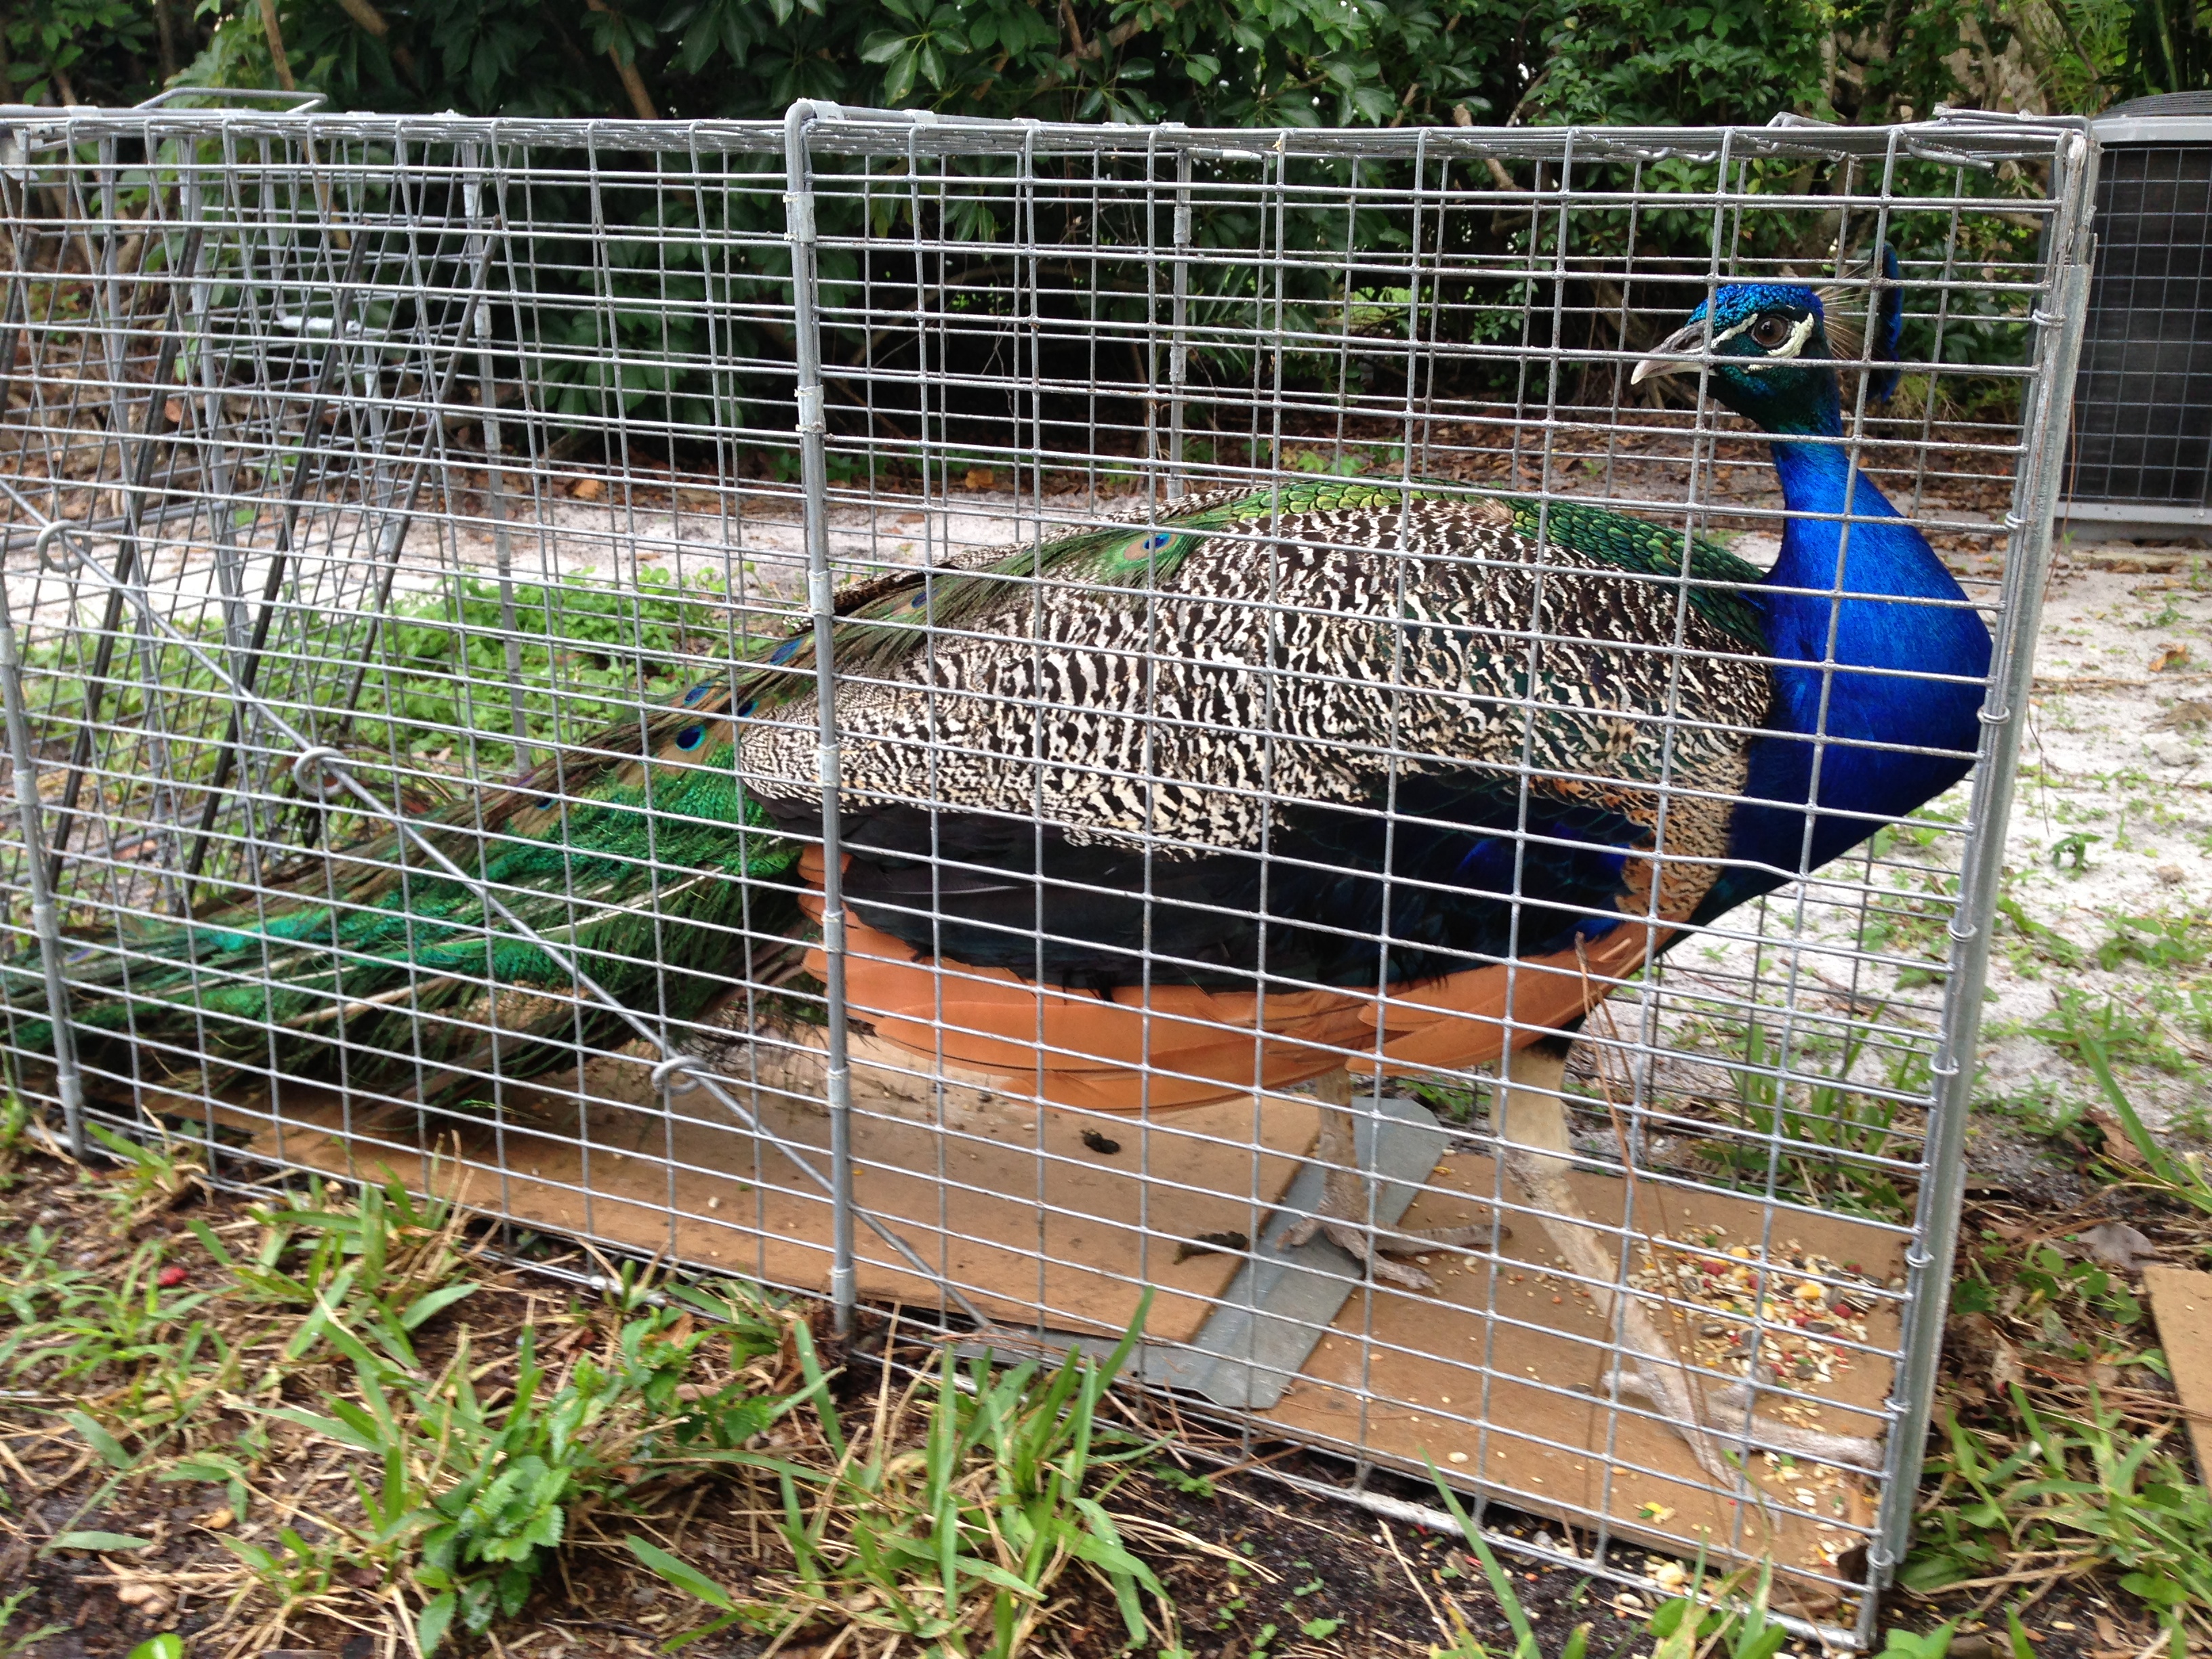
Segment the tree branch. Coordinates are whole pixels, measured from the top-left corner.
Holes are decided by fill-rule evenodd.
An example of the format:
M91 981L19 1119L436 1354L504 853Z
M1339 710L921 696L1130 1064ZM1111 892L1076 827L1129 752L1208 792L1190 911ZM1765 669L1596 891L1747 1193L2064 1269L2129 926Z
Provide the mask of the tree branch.
M273 65L280 87L286 91L295 90L296 84L288 61L276 9L275 0L259 0L259 7L265 35L271 52Z
M389 22L369 0L337 0L338 5L362 30L376 40L389 41ZM388 50L392 61L410 81L421 84L413 58L408 47L401 44L388 44Z
M616 49L610 47L608 53L638 118L650 121L659 118L634 58L626 63ZM608 13L611 9L605 0L586 0L588 9L597 13Z
M1063 56L1061 62L1068 69L1077 68L1082 62L1100 60L1105 49L1116 49L1152 26L1152 19L1143 13L1134 15L1084 44L1071 12L1067 19L1078 45L1078 49ZM1170 14L1181 11L1189 0L1172 0L1168 9Z
M380 40L389 34L388 22L368 0L337 0L340 7L364 32Z

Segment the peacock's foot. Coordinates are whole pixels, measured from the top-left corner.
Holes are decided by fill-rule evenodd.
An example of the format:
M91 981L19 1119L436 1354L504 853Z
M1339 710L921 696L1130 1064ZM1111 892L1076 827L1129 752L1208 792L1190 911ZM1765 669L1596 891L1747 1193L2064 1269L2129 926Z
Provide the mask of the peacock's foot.
M1701 1388L1703 1410L1698 1413L1699 1428L1713 1437L1756 1454L1771 1451L1878 1478L1884 1466L1882 1442L1874 1437L1838 1434L1782 1421L1750 1409L1753 1393L1747 1384L1739 1382L1716 1388ZM1634 1398L1667 1410L1669 1389L1656 1385L1640 1364L1616 1367L1605 1384L1624 1398ZM1686 1426L1685 1438L1692 1437Z
M1498 1221L1465 1226L1397 1230L1374 1228L1360 1218L1366 1208L1364 1184L1354 1173L1332 1164L1326 1173L1323 1200L1315 1212L1302 1218L1283 1237L1285 1248L1296 1248L1321 1235L1365 1267L1377 1279L1416 1291L1434 1289L1435 1279L1413 1262L1392 1259L1454 1251L1492 1250L1510 1232Z
M1488 1250L1510 1234L1497 1221L1478 1225L1406 1230L1379 1229L1368 1224L1367 1184L1354 1163L1355 1125L1347 1108L1353 1087L1348 1073L1340 1071L1318 1079L1314 1089L1322 1108L1315 1157L1324 1170L1323 1198L1314 1212L1299 1221L1284 1236L1284 1246L1293 1249L1323 1235L1381 1280L1413 1290L1434 1289L1435 1280L1416 1266L1389 1258L1459 1250Z

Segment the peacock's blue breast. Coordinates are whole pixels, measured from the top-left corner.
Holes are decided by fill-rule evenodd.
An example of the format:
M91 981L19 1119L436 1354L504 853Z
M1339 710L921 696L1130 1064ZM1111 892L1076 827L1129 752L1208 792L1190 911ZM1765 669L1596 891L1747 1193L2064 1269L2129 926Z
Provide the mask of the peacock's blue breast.
M1747 797L1731 821L1730 856L1765 868L1731 870L1700 910L1707 917L1826 863L1954 785L1971 768L1992 643L1986 626L1915 528L1899 518L1850 524L1816 520L1792 520L1781 557L1759 597L1775 692L1768 730L1748 744Z

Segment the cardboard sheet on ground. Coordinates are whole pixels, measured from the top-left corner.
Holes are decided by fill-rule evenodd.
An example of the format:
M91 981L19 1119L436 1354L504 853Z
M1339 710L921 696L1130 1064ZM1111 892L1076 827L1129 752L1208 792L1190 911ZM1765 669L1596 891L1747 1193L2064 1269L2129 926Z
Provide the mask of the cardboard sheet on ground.
M2212 1273L2154 1265L2143 1270L2144 1286L2172 1378L2185 1412L2201 1481L2212 1481Z
M1035 1108L970 1085L945 1090L939 1103L899 1075L912 1061L872 1065L865 1041L854 1049L854 1188L856 1208L880 1221L986 1313L1033 1326L1041 1307L1053 1328L1119 1334L1135 1316L1146 1285L1156 1290L1146 1330L1166 1342L1192 1342L1243 1264L1240 1255L1202 1243L1251 1237L1281 1200L1316 1136L1317 1109L1304 1099L1276 1098L1256 1117L1249 1101L1174 1111L1146 1124L1121 1115ZM824 1188L700 1090L660 1101L635 1060L611 1057L545 1089L510 1091L511 1110L496 1121L450 1110L436 1114L433 1138L453 1137L470 1169L459 1190L469 1206L546 1231L583 1235L733 1275L823 1291L830 1267L832 1211ZM293 1086L270 1115L224 1115L253 1136L251 1151L312 1169L454 1191L463 1176L433 1170L422 1155L423 1113L408 1107L347 1117L329 1091ZM827 1115L779 1074L761 1089L726 1085L771 1134L825 1175L829 1168ZM864 1226L857 1228L858 1294L869 1302L936 1310L941 1291Z
M1349 1297L1297 1384L1264 1420L1291 1436L1363 1449L1366 1456L1425 1475L1426 1458L1453 1481L1581 1527L1608 1516L1615 1536L1644 1540L1673 1553L1744 1559L1771 1553L1778 1567L1827 1574L1873 1519L1875 1495L1863 1482L1808 1465L1759 1470L1765 1500L1742 1504L1715 1496L1686 1441L1633 1395L1616 1407L1607 1388L1608 1326L1573 1283L1552 1273L1557 1257L1540 1223L1516 1216L1498 1268L1468 1259L1431 1257L1437 1291L1417 1297L1382 1290ZM1758 1204L1721 1193L1673 1189L1648 1180L1638 1186L1638 1232L1682 1241L1714 1237L1735 1245L1768 1237L1766 1212ZM1804 1425L1840 1434L1878 1434L1894 1367L1874 1353L1836 1354L1829 1381L1792 1380L1825 1403L1794 1414ZM1832 1217L1778 1216L1772 1221L1771 1248L1851 1263L1880 1281L1902 1272L1902 1244L1893 1233ZM1455 1224L1474 1200L1498 1190L1491 1159L1462 1151L1440 1168L1402 1221L1408 1227ZM1625 1182L1602 1173L1577 1172L1570 1181L1587 1216L1618 1226L1624 1213ZM1687 1300L1670 1310L1685 1352L1718 1322ZM1894 1352L1899 1321L1885 1304L1869 1316L1866 1346ZM1363 1370L1371 1392L1389 1392L1400 1405L1360 1399Z
M1156 1288L1148 1334L1217 1357L1154 1348L1145 1374L1255 1411L1262 1429L1422 1474L1429 1458L1455 1483L1580 1527L1609 1517L1615 1535L1714 1559L1769 1554L1785 1570L1825 1574L1873 1516L1875 1496L1861 1481L1820 1468L1764 1468L1759 1501L1726 1501L1708 1492L1688 1444L1638 1400L1610 1401L1606 1325L1585 1295L1550 1274L1556 1255L1540 1221L1519 1215L1495 1267L1475 1258L1433 1257L1434 1293L1367 1287L1326 1243L1286 1253L1273 1249L1296 1212L1316 1201L1315 1106L1296 1096L1164 1113L1151 1121L1028 1105L978 1085L916 1090L908 1059L861 1040L854 1053L856 1200L985 1310L1020 1328L1044 1324L1094 1345L1127 1328L1147 1283ZM472 1163L468 1203L549 1231L586 1234L704 1267L818 1291L827 1285L832 1212L820 1188L701 1091L660 1103L635 1059L606 1059L562 1091L516 1091L517 1109L496 1123L441 1114ZM1638 1188L1638 1233L1822 1256L1882 1283L1902 1270L1895 1234L1833 1217L1768 1216L1753 1201L1645 1181ZM294 1089L275 1116L248 1117L257 1151L313 1168L452 1187L424 1165L419 1112L344 1121L330 1095ZM1490 1158L1463 1151L1437 1162L1447 1139L1416 1106L1397 1102L1382 1162L1401 1184L1376 1218L1412 1228L1482 1218L1498 1180ZM1822 1402L1794 1413L1802 1425L1838 1433L1876 1434L1893 1370L1878 1353L1830 1346L1832 1375L1791 1382ZM769 1133L826 1171L828 1123L797 1075L778 1075L743 1099ZM860 1296L934 1310L939 1292L864 1228L858 1232ZM1588 1216L1618 1225L1626 1190L1620 1179L1584 1170L1571 1179ZM1893 1351L1898 1322L1887 1302L1870 1297L1862 1346ZM1720 1327L1687 1302L1672 1311L1686 1352ZM1261 1238L1256 1260L1186 1245ZM1280 1374L1248 1362L1264 1349Z

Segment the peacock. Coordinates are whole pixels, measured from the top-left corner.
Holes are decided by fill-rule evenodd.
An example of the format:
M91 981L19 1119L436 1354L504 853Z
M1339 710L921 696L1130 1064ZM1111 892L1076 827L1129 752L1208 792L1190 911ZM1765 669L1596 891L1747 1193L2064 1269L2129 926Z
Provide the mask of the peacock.
M1866 325L1830 291L1782 282L1721 286L1632 378L1705 371L1711 395L1769 434L1788 514L1778 559L1765 573L1705 540L1585 502L1327 477L1225 489L1026 546L887 574L842 592L835 629L848 1002L880 1037L1077 1107L1153 1110L1310 1083L1322 1102L1327 1200L1300 1231L1323 1233L1377 1277L1424 1289L1412 1252L1492 1240L1489 1230L1378 1234L1352 1155L1352 1075L1495 1068L1494 1124L1507 1170L1577 1273L1619 1318L1643 1389L1717 1475L1717 1412L1640 1304L1613 1295L1618 1262L1571 1194L1564 1063L1571 1034L1607 992L1692 930L1832 860L1962 778L1972 761L1991 641L1983 621L1922 536L1850 460L1838 363L1860 362L1878 398L1893 383L1899 312L1895 259L1886 253ZM812 632L799 632L652 713L545 758L518 781L420 818L416 828L622 1002L656 1017L690 1021L760 973L763 952L806 951L821 916L819 725ZM510 1080L573 1062L578 1047L617 1037L617 1017L574 997L571 970L389 835L331 853L285 884L81 950L70 969L78 1042L94 1065L283 1074L451 1097L492 1066ZM1868 1444L1739 1414L1739 1431L1802 1454L1867 1462ZM36 999L33 969L15 964L14 1001Z

